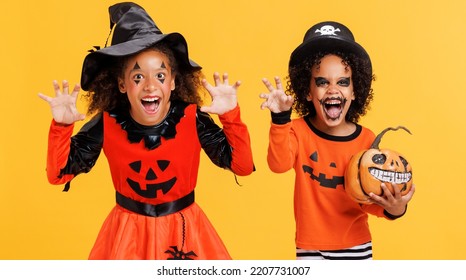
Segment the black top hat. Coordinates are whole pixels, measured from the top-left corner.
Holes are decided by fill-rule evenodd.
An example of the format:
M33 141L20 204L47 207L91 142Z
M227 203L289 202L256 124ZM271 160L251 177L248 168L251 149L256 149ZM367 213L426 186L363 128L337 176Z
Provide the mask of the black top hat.
M110 23L110 29L114 28L111 46L92 52L86 56L83 64L81 80L81 88L88 91L90 85L101 68L106 59L113 57L120 57L137 53L152 46L156 43L162 41L168 42L169 46L174 52L180 68L187 68L202 69L199 65L189 59L187 43L184 37L179 33L175 33L163 34L143 8L136 4L131 2L122 2L109 7Z
M295 66L304 61L306 57L307 57L314 53L321 51L340 51L345 53L352 52L368 62L368 65L371 67L370 57L363 47L356 42L352 33L346 26L340 23L332 21L324 21L326 22L321 22L313 26L307 31L301 44L292 52L289 63L289 67Z

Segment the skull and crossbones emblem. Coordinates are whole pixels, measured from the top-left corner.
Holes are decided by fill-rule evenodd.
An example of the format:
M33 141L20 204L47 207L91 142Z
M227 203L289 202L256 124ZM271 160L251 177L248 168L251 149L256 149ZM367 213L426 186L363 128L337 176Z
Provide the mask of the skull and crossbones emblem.
M320 33L322 35L336 35L335 32L339 32L342 31L338 28L335 29L335 27L330 25L326 25L324 26L323 26L319 29L316 30L315 33Z

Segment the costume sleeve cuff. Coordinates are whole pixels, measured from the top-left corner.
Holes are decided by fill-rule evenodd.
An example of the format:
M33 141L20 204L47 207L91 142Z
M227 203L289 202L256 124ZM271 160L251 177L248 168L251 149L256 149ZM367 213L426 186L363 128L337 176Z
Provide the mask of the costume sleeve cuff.
M237 105L234 109L233 109L221 115L218 115L220 120L222 124L229 123L233 123L238 121L239 119L240 121L240 108L238 104Z
M402 214L397 216L395 215L390 214L389 212L384 209L384 214L388 219L393 220L397 219L405 215L405 214L407 210L407 206L406 204L405 210Z
M290 108L290 110L278 113L271 112L272 123L277 124L285 124L289 122L291 122L291 115L292 111Z

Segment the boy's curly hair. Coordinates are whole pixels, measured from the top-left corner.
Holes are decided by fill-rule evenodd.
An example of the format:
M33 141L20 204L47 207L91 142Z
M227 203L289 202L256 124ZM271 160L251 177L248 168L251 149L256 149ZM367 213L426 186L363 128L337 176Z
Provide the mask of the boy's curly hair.
M355 100L352 101L345 120L357 123L360 117L365 115L370 108L369 105L373 99L373 90L371 87L372 81L375 81L375 77L372 73L370 62L364 60L352 53L345 53L337 51L332 51L328 50L315 53L302 62L294 66L289 68L289 74L287 78L287 83L286 92L294 97L295 101L293 105L293 109L300 117L308 115L312 117L316 115L316 109L311 101L305 100L309 96L311 77L311 70L314 65L319 65L324 56L331 54L341 57L344 64L350 66L352 71L352 80L355 96Z
M87 99L89 104L87 113L90 115L97 112L116 110L124 110L129 111L130 105L127 95L120 92L118 85L118 78L123 77L125 67L130 56L116 58L112 57L103 62L105 66L96 76L89 88L89 91L83 95ZM201 82L203 75L200 69L187 69L179 67L176 57L175 52L171 49L169 44L162 41L153 45L151 49L159 51L167 56L172 73L175 77L175 90L172 91L170 100L179 100L194 104L201 105L202 101L200 94L203 88Z

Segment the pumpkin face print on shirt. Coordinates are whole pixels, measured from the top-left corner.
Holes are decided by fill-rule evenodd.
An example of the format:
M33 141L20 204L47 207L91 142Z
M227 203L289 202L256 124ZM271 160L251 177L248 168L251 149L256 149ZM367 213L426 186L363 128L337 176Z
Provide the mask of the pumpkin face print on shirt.
M344 180L344 176L336 176L338 170L336 163L331 161L327 163L324 158L319 157L319 153L316 151L309 156L310 160L316 164L312 165L320 168L318 169L311 166L305 165L302 166L304 173L309 174L311 180L317 181L320 186L328 188L336 189L339 184L343 186Z

